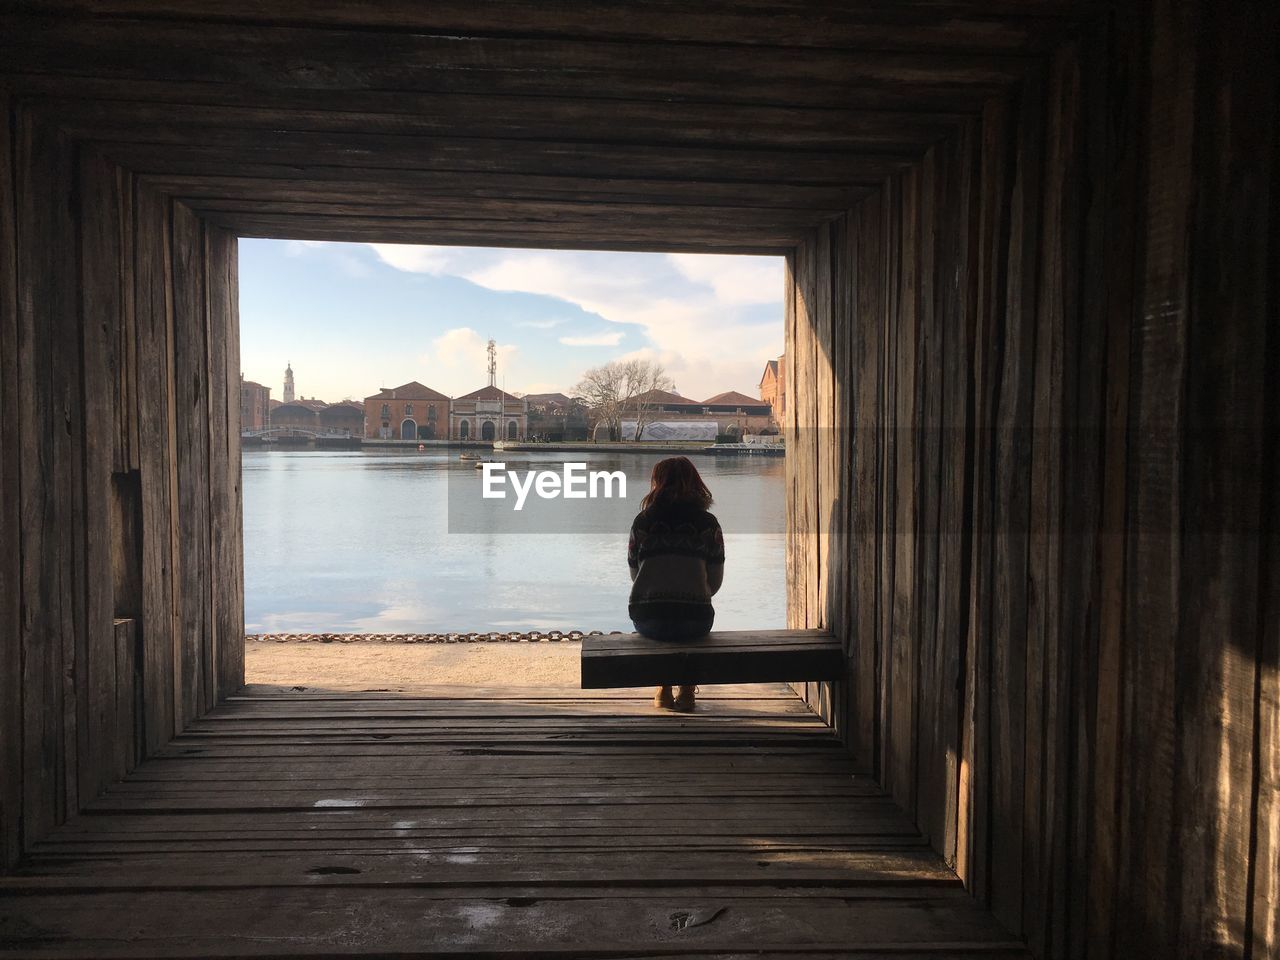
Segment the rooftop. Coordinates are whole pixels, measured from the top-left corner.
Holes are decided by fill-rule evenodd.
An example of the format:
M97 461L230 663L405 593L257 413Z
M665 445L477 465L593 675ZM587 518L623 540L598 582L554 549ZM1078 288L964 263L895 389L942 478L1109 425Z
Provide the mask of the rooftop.
M390 399L421 400L430 400L447 401L449 397L417 381L411 381L397 387L391 388L383 388L377 393L365 398L367 402Z
M728 391L713 396L701 402L705 405L757 406L764 404L762 400L748 396L737 391Z
M696 402L672 392L660 390L653 390L637 395L634 402L655 405L696 405Z
M457 400L500 400L517 403L521 402L520 398L506 392L495 386L490 385L457 398Z

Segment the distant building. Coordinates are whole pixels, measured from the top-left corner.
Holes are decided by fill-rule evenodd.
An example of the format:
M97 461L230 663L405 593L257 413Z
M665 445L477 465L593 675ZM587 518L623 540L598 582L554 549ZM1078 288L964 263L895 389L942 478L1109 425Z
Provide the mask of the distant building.
M587 408L578 400L561 393L528 394L524 398L527 405L528 416L527 425L527 437L557 442L587 439L589 434L589 420Z
M774 425L771 405L736 391L727 391L702 401L701 406L704 413L714 417L721 426L720 434L758 434L770 430Z
M620 440L633 441L638 439L653 442L701 442L709 444L715 442L721 431L718 422L713 419L694 419L683 418L679 419L646 420L641 431L639 422L635 420L625 420L621 422Z
M363 404L347 400L323 407L317 411L318 431L321 435L351 437L363 437L365 433L365 408Z
M245 380L241 373L240 382L240 419L242 431L260 431L270 426L271 403L270 396L270 388L256 382Z
M274 408L271 413L271 426L276 429L288 432L297 432L312 435L320 432L319 411L329 405L314 399L303 398L290 402L285 402Z
M377 393L364 399L363 409L364 421L364 437L373 439L432 440L449 438L450 401L447 396L415 380L395 388L384 388Z
M284 403L292 403L295 399L295 390L294 375L291 368L291 364L287 364L286 370L284 376L283 394L282 395Z
M450 438L458 440L524 440L528 435L528 403L524 400L507 393L496 386L497 370L497 353L495 340L489 339L487 347L488 386L453 400L450 406Z
M759 385L760 400L770 405L775 426L780 427L784 421L786 410L785 355L775 360L768 360Z
M450 438L458 440L524 440L528 435L528 405L526 401L507 393L496 386L490 385L453 400L450 406Z
M641 395L634 402L623 409L623 421L638 420L641 411L646 422L664 422L673 424L685 421L715 421L718 435L737 435L756 434L774 431L774 424L769 404L735 391L721 393L702 401L692 400L668 391L654 390ZM645 438L642 430L641 439Z
M674 392L654 389L636 397L631 405L632 410L643 406L646 410L677 414L691 412L687 409L696 403Z

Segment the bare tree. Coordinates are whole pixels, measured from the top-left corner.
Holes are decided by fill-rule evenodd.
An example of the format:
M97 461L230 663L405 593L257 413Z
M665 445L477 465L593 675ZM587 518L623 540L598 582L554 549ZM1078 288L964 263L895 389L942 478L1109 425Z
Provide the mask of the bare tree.
M575 389L576 396L594 415L596 422L607 424L610 439L617 440L622 438L622 421L625 416L635 418L637 424L636 439L640 439L644 428L657 406L652 395L654 391L672 390L673 383L661 365L651 360L633 359L625 361L614 361L588 370Z
M629 389L629 399L623 406L632 408L627 412L634 412L636 423L636 441L642 439L644 428L650 422L660 403L659 399L654 396L656 392L669 392L674 388L674 384L661 365L653 361L637 359L633 359L625 362L625 381Z
M610 440L620 439L621 410L619 394L622 381L621 365L615 362L588 369L574 391L576 397L588 408L595 423L604 423L607 427Z

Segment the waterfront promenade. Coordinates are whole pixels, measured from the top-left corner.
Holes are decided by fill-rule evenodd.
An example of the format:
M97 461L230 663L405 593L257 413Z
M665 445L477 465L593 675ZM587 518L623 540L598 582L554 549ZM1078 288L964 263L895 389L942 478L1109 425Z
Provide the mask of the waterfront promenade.
M750 448L754 451L768 455L781 455L785 452L782 444L710 444L705 441L655 442L635 441L574 441L552 442L509 441L409 440L323 436L319 437L284 437L268 440L258 437L242 437L242 444L253 449L340 449L344 450L385 449L411 451L419 449L435 450L456 448L460 451L488 450L514 452L600 453L605 452L630 453L658 453L672 455L713 455Z

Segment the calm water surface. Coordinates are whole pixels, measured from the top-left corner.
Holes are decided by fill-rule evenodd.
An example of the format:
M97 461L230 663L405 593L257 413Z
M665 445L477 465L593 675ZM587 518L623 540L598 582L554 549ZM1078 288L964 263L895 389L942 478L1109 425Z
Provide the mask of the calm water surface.
M244 451L243 464L247 632L426 632L549 629L631 629L625 608L630 585L625 556L628 527L646 487L633 479L646 476L657 454L502 454L511 469L522 469L522 463L558 468L557 458L586 461L592 469L623 469L631 478L626 502L556 501L563 518L555 533L456 532L477 529L474 510L510 510L510 503L478 502L479 471L442 448L424 453L392 451L331 452ZM715 511L725 532L727 561L724 585L715 600L718 629L785 627L783 459L779 458L699 456L695 461L716 498ZM467 496L465 515L456 499L461 491Z

